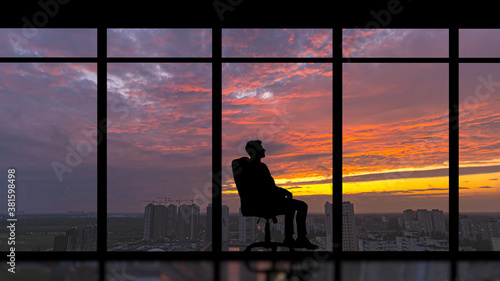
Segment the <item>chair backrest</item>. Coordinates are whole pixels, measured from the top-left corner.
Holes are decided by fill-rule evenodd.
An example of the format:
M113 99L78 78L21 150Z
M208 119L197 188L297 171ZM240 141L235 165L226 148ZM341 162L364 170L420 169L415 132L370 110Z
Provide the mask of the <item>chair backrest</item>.
M237 188L240 199L241 205L241 211L243 216L263 216L262 210L259 209L259 203L255 200L259 197L253 191L256 189L251 186L252 181L251 179L252 175L249 174L246 168L247 168L250 160L248 157L243 157L232 160L232 168L234 180Z

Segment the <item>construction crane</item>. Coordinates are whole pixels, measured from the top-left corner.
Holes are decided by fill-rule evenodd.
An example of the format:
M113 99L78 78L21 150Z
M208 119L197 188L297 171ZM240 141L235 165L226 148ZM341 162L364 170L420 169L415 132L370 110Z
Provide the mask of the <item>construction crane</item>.
M144 202L149 202L153 204L154 205L156 203L160 203L160 202L152 200L144 200Z
M157 198L164 199L164 203L163 204L167 205L167 203L170 203L172 198L166 197L155 197Z

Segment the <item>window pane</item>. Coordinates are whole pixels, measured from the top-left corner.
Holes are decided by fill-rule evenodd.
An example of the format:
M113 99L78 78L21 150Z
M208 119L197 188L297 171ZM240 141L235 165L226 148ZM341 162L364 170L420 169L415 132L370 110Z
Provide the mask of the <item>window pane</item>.
M270 280L309 280L313 281L326 280L334 280L334 266L332 262L327 262L321 261L319 257L311 261L311 257L304 260L294 261L266 261L268 260L247 262L235 261L222 262L221 267L221 281L247 281ZM325 258L322 254L321 259Z
M211 57L212 53L212 34L210 29L108 29L108 56L111 57Z
M344 250L381 251L448 250L448 239L446 219L448 207L448 65L444 64L368 63L344 64L343 81L344 85L343 100L343 187L344 199L353 205L355 219L348 232L357 235L357 244L354 249Z
M225 57L332 57L332 29L222 29L222 56Z
M459 32L459 53L461 57L500 57L500 29L461 29Z
M418 281L422 280L429 281L436 281L451 280L450 266L449 262L443 261L354 261L342 262L342 274L341 281L349 281L353 280L362 281L397 281L401 280L410 281Z
M56 239L69 239L68 231L84 231L90 224L89 231L90 237L85 241L87 246L67 244L63 251L95 251L96 233L94 228L96 224L97 158L96 126L97 122L97 65L89 63L50 63L45 64L31 63L0 63L0 120L0 156L3 182L7 182L7 169L15 169L15 198L16 216L24 222L16 226L16 251L49 251L54 249ZM7 211L7 202L8 190L6 185L1 192L5 199L0 201L0 209ZM9 247L6 242L1 244L0 249L5 252ZM0 234L5 238L9 229L5 228ZM72 230L76 226L80 230Z
M457 271L457 281L465 281L488 280L496 280L500 279L500 261L493 261L483 260L481 261L464 261L458 262Z
M174 250L207 250L210 244L205 235L207 206L211 201L212 181L211 177L212 157L211 135L212 131L211 118L211 64L204 63L188 64L162 64L154 63L146 64L118 63L108 65L108 136L107 143L108 161L108 232L108 250L144 251L154 249L167 251Z
M500 150L499 131L498 126L500 122L500 97L498 96L500 76L500 64L494 63L490 64L460 64L460 88L459 111L460 117L460 179L459 183L460 191L460 234L461 250L493 250L495 242L500 240L500 208L498 203L500 199L500 159L499 154Z
M22 262L16 262L15 273L13 274L7 270L11 267L5 262L0 271L0 280L30 280L47 281L62 280L85 281L99 281L98 268L98 262L80 261L58 261L54 262L50 261L34 262L24 261Z
M229 207L229 250L241 250L256 240L263 239L263 232L257 230L257 217L248 216L244 218L240 213L240 199L234 183L231 160L248 155L244 148L249 140L261 140L267 156L262 160L268 167L277 186L288 189L293 194L293 198L306 202L309 206L306 224L309 239L325 250L326 246L325 217L324 203L332 199L332 71L331 64L273 64L236 63L223 65L222 135L223 155L223 204ZM284 216L278 216L278 224L272 224L272 239L281 242L284 237Z
M448 48L449 44L448 35L448 30L442 29L343 29L343 56L346 57L443 57L448 57Z
M210 261L124 261L122 262L110 261L106 263L106 280L138 280L150 281L163 280L190 281L213 281L214 271L213 273L214 264Z
M97 57L97 29L57 29L25 28L21 29L0 29L0 57Z

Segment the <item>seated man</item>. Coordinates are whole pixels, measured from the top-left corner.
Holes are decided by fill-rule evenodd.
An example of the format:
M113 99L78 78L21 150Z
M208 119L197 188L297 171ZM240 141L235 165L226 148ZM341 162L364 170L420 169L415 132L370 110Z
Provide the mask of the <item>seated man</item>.
M252 140L247 143L245 148L251 159L246 158L248 162L245 166L247 176L245 180L252 189L251 195L253 204L257 203L259 208L266 212L276 214L285 214L285 240L282 242L288 246L299 248L316 249L320 247L311 243L306 236L306 221L308 206L305 202L294 199L292 193L285 189L276 186L275 182L266 164L262 163L261 159L265 157L265 151L260 140ZM293 237L294 232L293 223L295 212L297 212L296 221L298 236L296 241Z

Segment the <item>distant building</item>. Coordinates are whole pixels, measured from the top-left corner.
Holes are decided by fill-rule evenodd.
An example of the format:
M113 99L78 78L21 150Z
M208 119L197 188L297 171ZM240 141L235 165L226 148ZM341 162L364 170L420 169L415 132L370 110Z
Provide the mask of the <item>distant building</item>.
M145 220L144 227L144 231L143 240L156 240L163 239L167 237L167 208L163 205L155 205L150 203L145 207L145 211L144 220Z
M239 242L244 243L248 243L248 242L252 243L256 241L257 241L258 235L258 224L257 226L258 217L250 216L243 216L241 212L241 207L239 210Z
M74 227L66 231L66 236L55 236L54 241L53 251L97 251L97 225L94 226L88 226L81 228Z
M492 239L491 237L493 251L500 251L500 238L498 237L493 237Z
M333 218L333 211L332 206L333 205L328 202L327 201L324 205L325 211L326 229L327 243L327 250L332 252L333 248L332 240L333 238L333 228L332 224Z
M500 222L494 219L491 218L487 220L488 233L490 238L497 237L497 238L500 237Z
M472 227L472 223L467 215L459 215L459 239L462 240L466 239L471 240L475 240Z
M446 227L444 219L444 214L442 210L434 209L431 212L426 209L419 209L416 211L410 210L412 209L408 209L403 212L404 229L408 231L415 231L420 233L424 233L428 235L435 233L446 233Z
M206 240L208 241L212 241L212 204L208 204L207 208L206 225Z
M349 202L343 202L342 207L342 245L343 251L358 251L357 244L357 238L354 214L354 205Z
M173 204L170 204L170 205L165 208L167 208L166 213L166 237L173 239L176 237L177 226L177 206Z
M354 214L354 205L349 202L342 202L342 247L343 251L358 251L358 243L357 238L355 221ZM327 250L333 250L333 224L333 213L332 204L326 201L325 206L326 229L327 241Z
M182 240L195 240L199 238L199 227L200 207L195 204L187 205L183 204L178 207L177 226L177 239Z
M226 205L222 205L222 234L222 242L228 242L229 234L229 207Z

